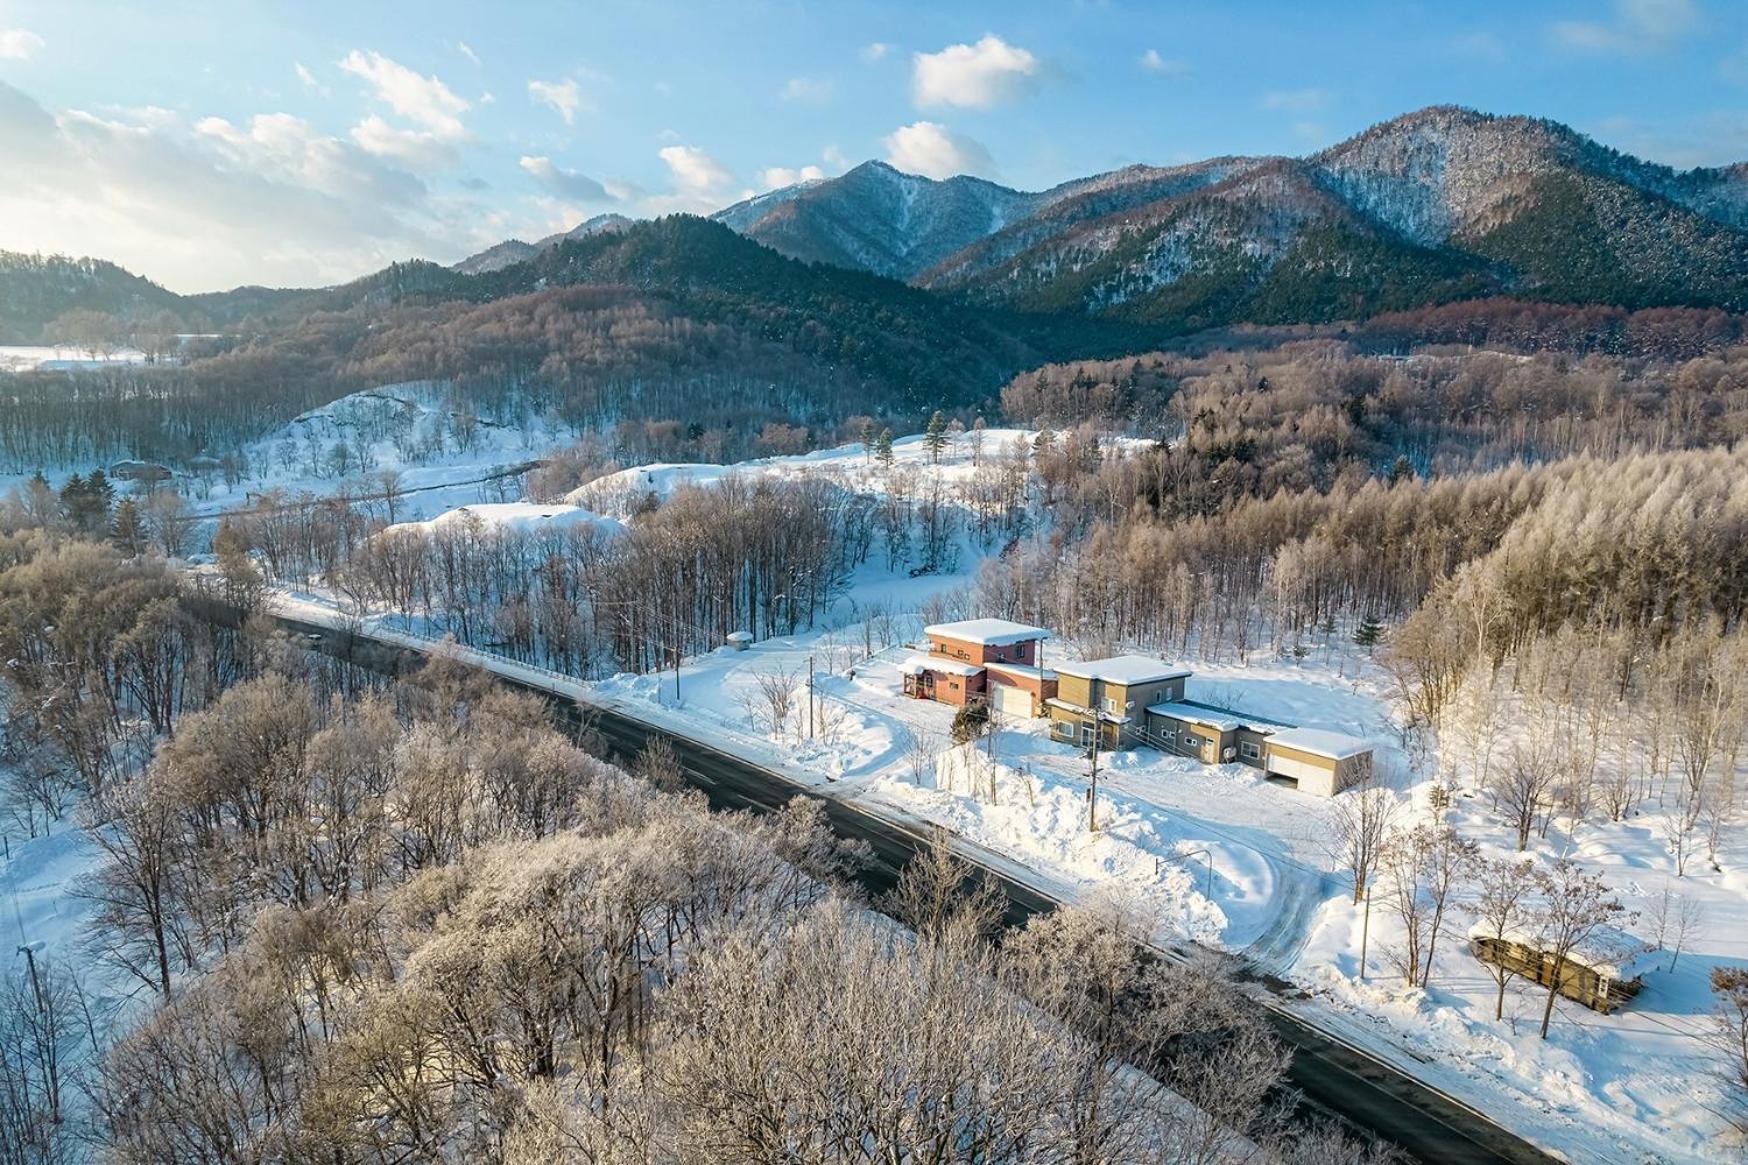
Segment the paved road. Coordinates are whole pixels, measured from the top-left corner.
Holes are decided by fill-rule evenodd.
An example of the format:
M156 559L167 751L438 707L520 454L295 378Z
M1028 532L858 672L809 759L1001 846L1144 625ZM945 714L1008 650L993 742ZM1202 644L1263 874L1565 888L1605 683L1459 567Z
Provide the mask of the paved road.
M1556 1160L1492 1122L1484 1116L1390 1066L1311 1027L1278 1003L1268 1008L1278 1036L1295 1051L1289 1079L1314 1110L1330 1114L1397 1145L1426 1165L1552 1165ZM580 705L573 699L534 684L492 673L500 682L544 697L574 730L593 729L621 759L635 756L651 738L667 737L688 780L703 791L714 808L775 811L797 794L820 797L832 827L842 836L868 842L874 859L860 880L875 895L891 887L902 867L926 841L924 835L802 786L742 758L654 726L610 708ZM388 674L404 674L423 663L421 650L286 616L275 616L276 622L323 652ZM979 875L998 883L1008 898L1007 920L1012 925L1059 905L1054 899L985 865L979 865Z

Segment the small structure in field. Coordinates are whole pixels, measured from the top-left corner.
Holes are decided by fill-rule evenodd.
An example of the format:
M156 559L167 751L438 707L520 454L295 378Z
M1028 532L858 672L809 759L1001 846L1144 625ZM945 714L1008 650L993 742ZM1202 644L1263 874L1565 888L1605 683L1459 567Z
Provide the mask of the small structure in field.
M1601 927L1561 959L1541 947L1539 938L1532 931L1512 931L1502 937L1489 931L1483 923L1469 929L1470 950L1479 960L1502 966L1522 977L1541 985L1555 987L1559 994L1605 1015L1626 1004L1644 988L1643 976L1656 966L1661 954L1642 938L1614 927Z
M122 460L111 464L107 475L114 480L153 484L171 479L172 471L166 466L157 463L140 460Z
M753 635L749 632L742 630L737 630L728 634L725 638L726 646L735 651L747 651L754 641Z

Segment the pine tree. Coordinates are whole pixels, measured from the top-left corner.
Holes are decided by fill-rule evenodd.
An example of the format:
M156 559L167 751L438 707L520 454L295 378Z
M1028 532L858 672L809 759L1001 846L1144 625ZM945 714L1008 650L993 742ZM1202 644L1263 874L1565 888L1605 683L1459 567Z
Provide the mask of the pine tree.
M1367 614L1356 628L1353 634L1353 640L1356 645L1364 648L1370 653L1382 639L1383 627L1373 614Z
M1388 479L1391 484L1406 480L1411 480L1416 476L1411 463L1406 455L1402 454L1396 458L1390 470Z
M893 438L890 428L883 428L876 440L875 447L875 458L890 469L894 459L893 448Z
M859 437L864 450L864 456L865 462L871 458L876 435L872 418L864 418L860 428Z
M137 557L142 551L146 538L144 526L137 504L132 497L124 497L116 507L111 527L111 540L121 552L130 557Z
M938 464L941 453L947 442L947 423L941 410L936 410L928 423L923 444L930 454L931 463Z

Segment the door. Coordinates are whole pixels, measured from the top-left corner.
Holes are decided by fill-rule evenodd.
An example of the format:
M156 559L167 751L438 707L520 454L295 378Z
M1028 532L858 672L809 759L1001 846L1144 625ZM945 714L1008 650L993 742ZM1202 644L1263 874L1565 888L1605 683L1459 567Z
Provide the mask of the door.
M1028 719L1034 716L1031 692L1024 689L1006 684L991 685L992 703L995 711L1005 717L1015 719Z

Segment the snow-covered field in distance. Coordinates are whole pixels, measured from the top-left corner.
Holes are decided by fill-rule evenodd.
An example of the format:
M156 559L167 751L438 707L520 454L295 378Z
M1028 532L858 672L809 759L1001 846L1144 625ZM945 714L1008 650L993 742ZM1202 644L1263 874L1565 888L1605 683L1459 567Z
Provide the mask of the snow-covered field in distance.
M16 372L36 369L49 370L67 370L98 367L113 364L142 364L147 358L144 352L129 347L95 355L89 349L60 346L0 345L0 370Z

